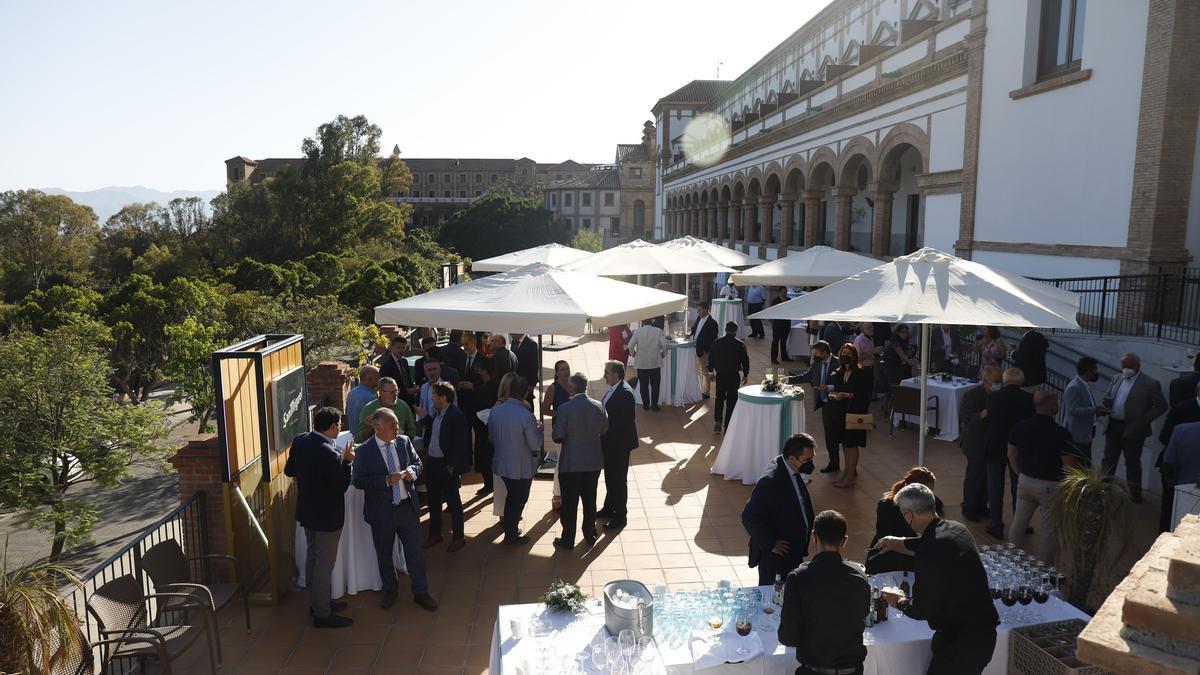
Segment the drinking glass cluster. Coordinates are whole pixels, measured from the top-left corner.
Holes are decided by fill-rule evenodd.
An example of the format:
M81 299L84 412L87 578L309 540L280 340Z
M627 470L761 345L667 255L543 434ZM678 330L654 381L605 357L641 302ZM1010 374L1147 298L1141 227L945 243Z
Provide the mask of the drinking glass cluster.
M734 627L739 620L748 620L752 623L764 621L764 615L759 613L763 600L762 593L758 588L737 589L728 581L720 581L714 588L668 591L664 585L656 586L653 591L655 607L654 630L656 641L677 648L683 646L690 638L693 630L717 630Z
M1036 617L1026 608L1032 603L1041 604L1047 602L1052 593L1057 595L1066 578L1057 568L1035 558L1012 543L980 547L980 556L989 581L989 588L993 599L1000 601L1002 606L997 607L1002 622L1010 624L1024 624L1033 621Z

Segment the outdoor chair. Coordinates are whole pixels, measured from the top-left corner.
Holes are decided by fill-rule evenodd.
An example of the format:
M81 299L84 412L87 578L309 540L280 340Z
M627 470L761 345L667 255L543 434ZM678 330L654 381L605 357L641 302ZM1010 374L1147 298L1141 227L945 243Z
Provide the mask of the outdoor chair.
M890 384L888 394L891 405L888 413L889 429L889 437L893 437L895 428L894 415L898 413L915 417L919 417L921 411L920 390L912 387L906 387L896 384ZM936 424L939 418L940 408L940 401L938 395L928 395L926 411L933 411L932 421ZM932 425L928 428L930 434L935 434L935 429Z
M887 388L883 405L884 414L890 418L892 405L892 388L897 385L904 379L906 372L906 368L892 367L884 367L883 372Z
M114 646L132 647L142 645L153 651L159 662L159 672L163 675L171 675L171 661L164 641L152 635L122 635L93 641L89 640L77 624L75 630L80 647L79 653L67 658L62 658L52 663L47 675L91 675L96 672L95 649L101 647L103 652L100 660L101 672L104 672L112 659L108 656ZM57 631L52 634L57 637Z
M149 656L156 657L162 666L181 654L201 632L205 633L211 674L216 675L216 663L213 648L213 632L217 630L215 614L197 600L193 593L167 593L145 594L140 581L132 575L126 574L107 582L95 590L87 600L87 610L96 622L103 639L119 639L121 643L111 645L106 649L105 662L121 658L136 658L143 662ZM148 616L148 600L158 600L164 598L174 598L180 602L176 609L199 609L205 616L205 625L154 625Z

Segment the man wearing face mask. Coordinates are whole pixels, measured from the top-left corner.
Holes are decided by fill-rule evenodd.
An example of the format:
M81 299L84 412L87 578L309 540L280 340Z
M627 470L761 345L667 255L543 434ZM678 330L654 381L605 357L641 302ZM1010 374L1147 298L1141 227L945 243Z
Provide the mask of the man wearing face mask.
M1086 466L1091 464L1091 450L1097 417L1107 415L1107 409L1096 400L1090 385L1099 379L1097 360L1091 357L1084 356L1076 364L1077 374L1066 387L1063 394L1063 406L1067 411L1066 425L1073 443L1079 449L1079 458Z
M1155 380L1140 372L1140 358L1134 353L1125 353L1121 359L1122 373L1113 380L1103 404L1109 411L1109 421L1105 434L1103 465L1106 472L1113 475L1121 455L1125 460L1126 478L1133 503L1142 503L1142 455L1145 439L1151 434L1151 423L1169 409L1160 384Z
M811 474L815 443L814 438L804 432L792 436L786 441L780 455L767 469L757 483L742 512L742 522L750 537L749 550L749 567L759 569L759 585L772 585L777 575L784 578L804 560L813 525L814 513L811 499L805 485L804 475Z
M1000 389L1001 372L999 368L987 366L983 369L982 382L964 395L960 408L960 445L968 461L964 477L962 511L964 518L973 522L978 522L987 516L986 452L988 419L987 401L989 393Z

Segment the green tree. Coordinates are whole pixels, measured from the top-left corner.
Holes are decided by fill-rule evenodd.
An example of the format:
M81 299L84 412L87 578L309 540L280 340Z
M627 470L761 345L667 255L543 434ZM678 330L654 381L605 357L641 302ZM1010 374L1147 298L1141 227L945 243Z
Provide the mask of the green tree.
M603 246L603 241L599 234L594 230L582 228L576 232L569 245L570 247L585 251L598 252L602 250Z
M166 436L164 412L155 405L122 406L113 401L108 381L112 370L95 342L96 325L79 322L38 335L21 330L0 338L0 414L11 426L0 438L0 470L6 478L0 482L0 503L25 513L30 524L50 530L54 536L49 557L56 561L66 548L85 540L98 515L94 503L72 495L77 485L93 481L105 487L115 487L135 463L162 459L163 453L157 442Z
M232 267L226 268L222 271L222 280L239 290L256 291L273 296L292 296L300 289L300 280L296 270L284 266L260 262L251 258L245 258Z
M362 165L370 165L374 163L380 151L379 139L383 133L380 128L361 115L350 118L339 114L333 121L322 124L316 129L316 136L304 139L302 146L302 151L306 159L306 170L319 172L344 162L351 162Z
M404 279L377 264L373 263L361 269L339 293L339 298L342 303L355 311L359 319L365 323L374 323L374 307L412 296L414 291Z
M31 289L41 288L53 275L83 281L87 271L98 228L94 211L90 207L77 204L66 196L45 194L37 190L0 192L0 262L4 267L7 292L19 295Z
M552 242L565 243L570 236L567 227L553 219L552 214L537 201L506 196L487 196L476 200L467 208L454 213L442 227L437 242L465 257L481 259Z
M338 290L344 285L347 279L347 273L343 259L326 252L319 252L304 258L301 262L310 274L316 278L316 284L311 288L314 295L336 295Z
M212 371L212 353L230 342L221 337L221 327L216 325L204 325L194 317L187 317L182 323L168 326L164 330L168 346L168 357L164 366L164 374L174 383L174 388L168 400L171 404L186 403L192 407L187 421L198 424L198 434L210 431L209 423L216 411L217 398Z
M13 328L26 328L38 333L59 328L72 322L82 319L95 319L98 313L101 299L100 294L86 287L65 285L56 285L43 290L35 290L26 295L19 304L7 314L7 319Z

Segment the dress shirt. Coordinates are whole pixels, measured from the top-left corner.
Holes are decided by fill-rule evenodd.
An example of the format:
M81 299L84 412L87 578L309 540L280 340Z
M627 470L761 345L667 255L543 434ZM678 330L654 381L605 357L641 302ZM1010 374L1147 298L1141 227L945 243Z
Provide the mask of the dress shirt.
M409 468L406 466L401 466L395 446L395 441L385 442L375 436L376 442L385 460L385 464L389 467L395 467L395 471L403 472ZM409 498L403 479L393 486L393 494L394 504Z
M346 421L345 428L352 431L356 431L359 422L361 418L361 413L364 407L376 398L374 390L360 383L353 388L349 393L346 399L345 417Z
M941 333L943 340L945 353L949 355L953 353L952 340L952 334L950 331L943 329Z
M853 343L859 354L859 366L866 368L873 367L876 357L874 350L875 348L873 338L864 333L860 333L854 339Z
M804 475L793 470L791 466L785 461L783 463L789 475L791 484L798 500L800 504L800 511L805 523L805 528L810 530L812 523L812 516L807 511L806 502L800 490L800 481L807 482Z
M602 399L602 404L606 405L613 394L619 387L628 387L624 380L619 380L618 382L610 386L606 392Z
M829 375L830 363L828 359L820 361L820 376L818 385L827 385L829 380ZM823 391L818 388L818 397L821 401L826 402L829 400L828 395L828 391Z
M715 321L710 314L698 318L695 321L691 335L691 339L694 341L698 338L701 332L709 321Z
M747 289L745 298L747 303L752 304L760 304L765 303L767 296L765 289L760 285L754 284Z
M427 451L430 457L443 458L444 454L439 444L440 431L444 418L444 412L435 409L431 427L430 442Z
M1120 421L1125 421L1125 408L1127 400L1136 380L1140 376L1140 372L1131 378L1123 378L1118 387L1114 400L1113 408L1111 412L1111 418Z
M471 353L466 353L466 357L464 371L461 375L463 379L470 379L473 372L473 366L479 355L478 351Z

